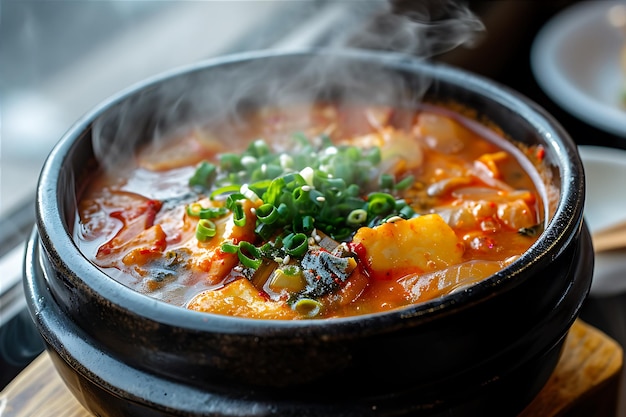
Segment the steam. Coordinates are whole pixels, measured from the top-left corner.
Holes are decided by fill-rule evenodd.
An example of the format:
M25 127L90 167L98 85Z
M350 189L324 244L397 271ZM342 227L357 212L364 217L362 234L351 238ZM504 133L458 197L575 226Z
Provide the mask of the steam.
M484 32L485 27L478 17L465 5L459 2L450 0L424 0L418 1L394 0L390 9L376 17L367 25L365 29L352 38L350 43L355 47L401 52L424 58L429 58L449 51L462 45L473 46Z
M191 72L178 77L163 79L158 84L144 88L113 106L94 122L92 129L94 154L102 166L115 169L133 155L137 143L149 141L155 147L177 129L192 124L210 125L216 123L236 125L245 119L245 113L249 110L266 104L288 106L294 103L312 103L321 99L331 99L337 102L365 102L371 104L418 104L431 79L407 80L385 66L384 60L369 59L365 61L357 55L350 59L353 49L388 51L407 54L426 59L463 45L472 46L484 29L482 23L465 5L449 0L436 0L410 1L396 0L386 3L387 7L366 24L348 34L334 31L338 39L325 41L324 45L331 46L315 56L277 53L274 57L246 60L235 64L225 63L208 71ZM335 50L342 50L342 55L333 55ZM362 2L341 2L357 4Z

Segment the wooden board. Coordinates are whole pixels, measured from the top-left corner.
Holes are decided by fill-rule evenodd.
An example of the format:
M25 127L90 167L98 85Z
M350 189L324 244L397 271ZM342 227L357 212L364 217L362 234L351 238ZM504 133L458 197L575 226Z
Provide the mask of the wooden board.
M553 374L543 389L529 406L518 417L614 417L616 412L620 377L623 364L623 351L620 345L599 330L577 319L567 337L562 356ZM43 353L8 385L0 394L0 417L91 417L90 413L82 407L69 391L57 373L47 353Z

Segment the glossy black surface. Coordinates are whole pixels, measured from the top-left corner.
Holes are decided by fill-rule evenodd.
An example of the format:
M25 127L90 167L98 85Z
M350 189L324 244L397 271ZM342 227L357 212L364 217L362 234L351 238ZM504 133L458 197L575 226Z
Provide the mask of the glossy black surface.
M49 158L41 176L37 205L37 235L31 239L26 285L30 310L68 384L84 403L104 415L124 415L123 407L141 409L141 415L255 415L315 416L468 415L498 411L499 415L513 415L542 387L556 362L564 335L578 313L589 289L593 264L591 244L582 221L584 184L581 164L571 138L546 112L514 91L483 78L445 66L433 65L401 55L366 52L342 52L307 51L288 54L251 54L208 62L134 86L87 115L62 139ZM428 101L447 102L451 99L477 111L479 120L487 118L520 143L544 145L554 184L562 192L553 218L537 243L511 266L479 284L439 299L385 314L321 321L284 322L249 320L198 313L169 305L135 292L108 278L82 257L71 240L77 197L84 171L94 169L92 132L124 132L124 140L138 141L156 129L164 129L200 116L229 117L221 109L261 105L283 95L288 90L292 100L310 100L317 97L386 102L409 106L420 102L424 91ZM263 75L247 94L240 96L236 77L244 69ZM332 69L325 75L315 66L325 61ZM500 394L515 391L518 403ZM388 95L382 96L371 85L383 86ZM133 124L119 124L129 114ZM336 76L347 70L347 79Z
M90 337L64 314L46 285L51 278L45 273L47 261L42 255L38 236L35 230L29 242L27 257L28 295L37 298L31 300L31 310L38 311L36 322L46 341L56 367L72 391L91 411L103 416L147 415L154 416L180 415L259 416L273 415L288 416L340 416L351 417L409 415L438 416L471 416L483 413L496 413L501 416L514 415L540 390L558 360L566 333L587 289L588 277L593 260L589 258L590 240L586 230L572 259L576 260L571 267L572 278L561 300L535 327L531 333L489 359L488 363L479 364L471 370L472 376L446 378L440 383L413 385L409 379L402 388L389 392L379 389L359 394L328 381L324 386L325 392L315 396L303 395L297 390L284 389L267 391L249 387L245 390L199 389L190 384L180 383L127 366L123 359L112 357L91 341ZM369 361L377 361L381 354L370 351ZM490 374L499 369L496 379ZM413 353L414 360L419 360L418 355ZM499 325L506 326L506 320ZM121 393L121 398L113 393Z

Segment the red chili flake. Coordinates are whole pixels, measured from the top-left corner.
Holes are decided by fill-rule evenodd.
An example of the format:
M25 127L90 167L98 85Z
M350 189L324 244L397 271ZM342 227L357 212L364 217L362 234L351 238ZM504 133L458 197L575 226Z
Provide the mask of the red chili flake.
M349 249L352 253L356 254L359 259L364 260L366 256L366 250L363 244L361 243L357 243L349 242L348 245Z
M160 201L156 200L148 200L146 204L147 213L145 227L148 228L154 225L154 221L156 217L156 215L161 208L162 204Z
M119 220L124 221L125 220L124 213L123 211L114 211L109 214L110 217L115 218Z
M542 161L545 157L546 152L544 147L543 146L539 146L537 149L536 154L536 158L540 161Z
M154 247L141 249L140 248L139 253L143 255L155 253L160 253L161 251L160 247L156 246L152 246Z
M158 200L151 199L146 202L146 205L147 207L157 211L160 210L162 203Z
M262 290L261 289L258 293L258 294L264 301L268 301L270 300L270 296L269 295L266 291Z

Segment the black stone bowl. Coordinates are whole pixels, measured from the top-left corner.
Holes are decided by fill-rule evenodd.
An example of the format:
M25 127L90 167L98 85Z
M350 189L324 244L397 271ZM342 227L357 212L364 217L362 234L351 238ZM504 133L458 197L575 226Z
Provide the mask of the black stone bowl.
M97 416L322 416L327 417L516 415L541 389L558 361L566 334L589 291L593 266L593 252L589 235L583 222L584 174L575 144L555 120L523 96L489 80L453 68L427 63L407 56L377 52L309 50L289 53L265 52L221 58L172 72L128 89L84 117L60 141L49 156L41 174L37 198L37 224L27 248L25 286L29 310L63 379L82 404ZM498 127L512 139L529 145L542 144L546 151L549 186L559 192L546 199L546 227L538 241L513 264L480 283L438 299L386 313L340 319L293 321L252 320L201 313L170 305L130 290L102 273L80 253L72 238L76 207L86 173L103 163L96 156L129 152L141 139L199 119L236 120L240 111L268 103L284 104L325 99L414 106L423 101L472 110L476 119Z

